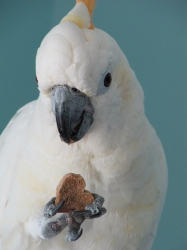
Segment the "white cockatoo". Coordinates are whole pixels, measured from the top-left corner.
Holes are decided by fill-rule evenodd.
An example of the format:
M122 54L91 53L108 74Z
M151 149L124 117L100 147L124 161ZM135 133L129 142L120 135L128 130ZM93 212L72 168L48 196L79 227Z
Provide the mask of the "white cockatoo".
M165 198L167 186L167 170L165 157L162 146L154 130L145 116L143 101L143 91L125 56L113 38L103 31L94 27L92 20L92 15L95 4L95 0L77 0L75 7L64 17L60 23L47 34L38 50L36 60L36 72L40 94L38 100L31 102L19 110L0 137L0 238L1 250L101 250L105 249L114 250L150 250L156 233ZM63 176L68 173L73 173L82 175L86 182L86 189L94 193L95 201L83 210L70 215L57 212L59 208L54 205L56 187Z

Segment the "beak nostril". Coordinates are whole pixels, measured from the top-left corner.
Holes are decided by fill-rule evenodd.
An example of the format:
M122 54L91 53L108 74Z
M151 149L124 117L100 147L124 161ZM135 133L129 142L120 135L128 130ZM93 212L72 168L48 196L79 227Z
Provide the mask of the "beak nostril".
M71 87L71 91L77 93L81 93L78 89L73 87L72 89Z
M74 92L75 92L79 91L75 88L72 88L73 93Z

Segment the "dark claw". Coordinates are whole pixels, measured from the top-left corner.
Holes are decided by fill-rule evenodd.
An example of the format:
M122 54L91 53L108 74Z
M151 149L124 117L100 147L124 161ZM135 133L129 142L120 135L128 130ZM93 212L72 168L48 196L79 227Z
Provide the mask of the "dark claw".
M67 232L65 237L66 241L70 242L75 241L80 238L83 232L83 229L81 228L78 233L72 233L69 231Z
M50 205L54 204L56 197L53 197L50 201L49 200L45 206L45 208L48 208Z
M91 219L98 218L106 213L108 211L103 207L101 208L100 208L99 212L95 214L92 214L91 211L87 210L79 211L73 211L72 214L74 216L81 216L85 218L86 219Z
M106 213L106 209L103 207L102 206L104 202L104 198L102 196L92 193L93 197L94 197L94 201L90 204L85 207L85 210L79 211L73 211L72 215L76 217L84 217L86 219L92 219L97 218L101 216Z
M72 215L75 216L79 216L87 218L87 217L91 216L91 211L87 210L77 211L76 210L72 212Z
M54 205L56 197L54 197L45 205L44 209L44 213L43 214L45 218L49 218L55 215L61 208L64 204L65 202L64 200L60 202L56 207L55 204Z
M65 200L62 200L55 208L51 208L49 212L50 215L53 216L61 209L65 202Z

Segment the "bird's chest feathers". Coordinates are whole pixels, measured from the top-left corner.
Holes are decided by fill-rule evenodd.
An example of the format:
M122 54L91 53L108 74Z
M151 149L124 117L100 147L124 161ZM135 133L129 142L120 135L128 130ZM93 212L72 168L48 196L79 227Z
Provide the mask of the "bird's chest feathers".
M95 192L99 189L104 189L108 190L111 183L122 174L124 173L125 169L127 169L129 164L124 155L120 154L120 156L115 152L105 155L100 156L92 154L86 153L84 151L77 149L76 151L72 150L73 151L64 151L61 157L54 157L49 160L48 167L52 171L46 171L43 177L51 181L53 188L56 187L61 178L66 174L71 172L82 175L86 182L86 188L91 191Z
M65 146L65 147L61 153L55 154L48 154L44 151L37 155L33 155L32 160L28 162L28 156L23 157L18 171L19 183L21 183L23 191L26 189L30 192L36 193L36 196L41 196L46 198L44 199L49 199L53 196L55 196L56 188L59 182L64 175L71 172L82 175L86 182L86 189L92 192L99 192L101 195L111 189L111 184L117 180L120 180L120 175L122 175L126 168L129 163L124 154L117 154L120 152L111 152L110 154L99 156L87 153L77 147L70 150L69 146Z

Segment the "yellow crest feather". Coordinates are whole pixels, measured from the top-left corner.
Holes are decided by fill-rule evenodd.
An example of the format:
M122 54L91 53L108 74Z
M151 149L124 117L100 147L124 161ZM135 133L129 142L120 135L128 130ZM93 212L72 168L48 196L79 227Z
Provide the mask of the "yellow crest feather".
M76 3L83 2L87 7L89 12L91 24L90 22L90 29L94 29L94 25L92 21L92 17L94 9L96 4L96 0L76 0Z

